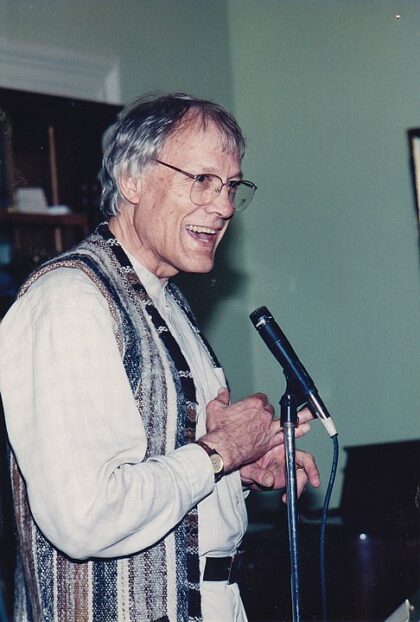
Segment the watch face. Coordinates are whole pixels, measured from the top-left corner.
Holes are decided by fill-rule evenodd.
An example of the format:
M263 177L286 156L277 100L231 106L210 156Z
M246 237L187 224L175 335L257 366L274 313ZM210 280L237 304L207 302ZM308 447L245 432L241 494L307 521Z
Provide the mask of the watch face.
M210 457L211 462L213 467L214 473L217 474L223 471L224 466L223 461L221 457L218 453L213 453Z

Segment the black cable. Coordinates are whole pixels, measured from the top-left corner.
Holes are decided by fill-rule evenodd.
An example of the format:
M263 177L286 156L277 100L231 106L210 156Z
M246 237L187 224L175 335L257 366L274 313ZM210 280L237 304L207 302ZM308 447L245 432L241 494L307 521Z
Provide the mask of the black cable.
M328 613L327 600L326 573L325 566L325 536L328 510L331 496L336 475L338 462L339 451L338 434L332 437L333 445L333 458L330 476L325 497L321 520L320 541L320 571L321 589L322 611L322 618L323 622L327 622L327 611Z

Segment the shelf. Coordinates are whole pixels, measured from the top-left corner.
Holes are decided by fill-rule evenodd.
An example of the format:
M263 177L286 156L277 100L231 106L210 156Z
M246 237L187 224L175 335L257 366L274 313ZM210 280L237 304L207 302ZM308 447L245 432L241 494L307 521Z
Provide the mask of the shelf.
M100 189L98 175L101 168L103 136L108 127L113 123L121 107L113 105L56 96L7 89L0 87L0 248L3 259L0 269L0 296L8 296L11 289L14 293L34 269L50 258L73 247L95 229L100 219L99 209ZM16 197L17 190L25 188L35 188L43 191L47 205L67 205L73 212L68 214L26 213L11 210L9 206Z
M74 213L59 215L36 213L13 212L4 210L0 210L0 223L19 226L30 225L49 225L55 227L80 227L84 229L84 234L87 234L88 230L88 222L87 215L79 213L79 214Z
M33 247L37 246L42 250L41 255L48 255L57 254L72 247L78 241L86 236L89 231L89 227L87 215L82 213L76 214L75 213L59 215L36 213L25 213L0 210L0 224L13 232L15 252L20 253L26 248L29 254L33 253ZM35 254L39 257L39 251Z

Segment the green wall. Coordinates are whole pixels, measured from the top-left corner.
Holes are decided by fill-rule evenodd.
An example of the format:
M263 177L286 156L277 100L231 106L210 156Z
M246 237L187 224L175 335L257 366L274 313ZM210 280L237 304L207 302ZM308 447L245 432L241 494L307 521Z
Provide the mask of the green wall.
M246 172L259 186L257 199L242 221L248 290L243 312L267 304L309 369L334 417L342 447L420 438L419 327L419 260L416 222L408 162L407 128L420 127L420 3L416 0L389 1L367 0L229 0L230 45L234 88L235 111L250 141ZM256 333L251 336L255 387L268 393L276 403L285 389L280 369ZM331 443L318 422L301 446L316 454L325 483L331 464ZM339 502L344 451L332 504ZM321 504L320 494L313 503Z
M33 0L0 0L0 37L53 48L58 48L95 57L101 56L117 61L120 67L123 102L151 90L183 90L203 96L216 96L227 105L232 106L226 2L216 0Z
M420 5L418 0L163 0L35 0L0 0L0 37L114 58L120 63L123 101L150 90L183 90L221 101L235 112L248 137L248 152L243 172L260 186L253 207L234 221L213 274L188 280L191 298L229 375L234 398L263 389L276 404L285 389L282 373L247 319L250 311L264 303L270 308L317 382L321 394L333 413L343 447L419 437L419 261L416 222L409 174L406 129L420 126L419 60L420 56ZM330 468L330 442L320 425L314 422L312 434L300 445L316 454L325 482ZM339 503L341 476L340 470L332 505ZM324 489L311 501L319 506Z

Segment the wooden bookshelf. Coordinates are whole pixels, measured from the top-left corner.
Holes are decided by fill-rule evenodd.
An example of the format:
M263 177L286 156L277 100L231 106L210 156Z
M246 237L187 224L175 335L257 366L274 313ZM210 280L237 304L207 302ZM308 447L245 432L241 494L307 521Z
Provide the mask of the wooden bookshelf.
M99 203L100 187L98 176L101 167L103 135L107 128L114 122L121 107L114 105L62 97L19 91L0 87L0 241L10 257L8 266L3 262L0 266L0 318L24 280L35 267L49 258L72 247L94 229L100 220ZM32 213L14 210L16 191L21 188L40 188L44 193L47 205L64 205L71 209L69 213L58 215L50 213ZM2 304L2 297L7 301Z

